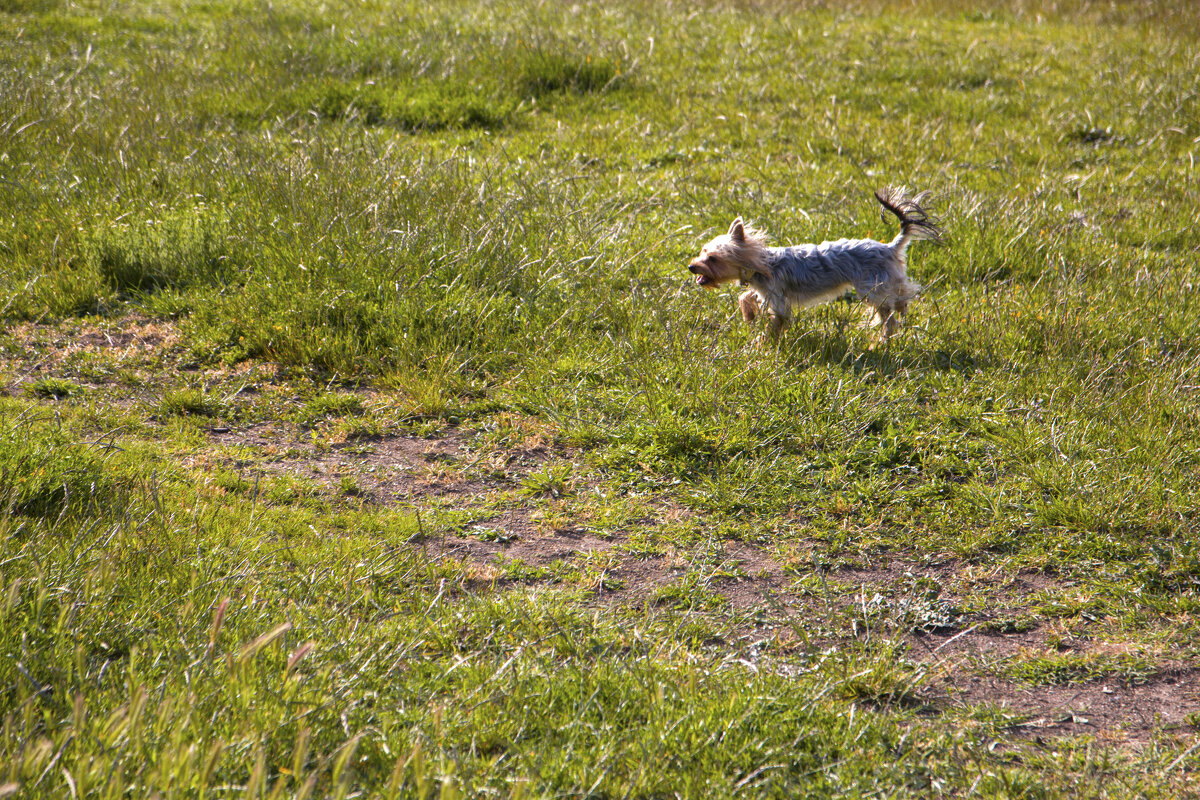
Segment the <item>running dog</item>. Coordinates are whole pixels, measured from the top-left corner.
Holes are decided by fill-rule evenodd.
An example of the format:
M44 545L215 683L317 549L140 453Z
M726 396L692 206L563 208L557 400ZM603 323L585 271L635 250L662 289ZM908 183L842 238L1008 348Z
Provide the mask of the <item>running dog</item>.
M884 343L897 330L909 304L922 288L907 278L905 250L911 240L942 241L942 231L921 205L930 196L928 191L909 198L901 188L876 190L875 197L884 209L899 218L901 231L889 244L869 239L846 239L781 247L769 246L763 233L745 225L739 216L726 233L707 243L688 267L699 286L712 289L735 280L750 288L739 297L739 307L748 323L764 312L770 317L769 335L776 341L791 321L794 307L807 308L836 299L852 289L873 310L871 325L881 326Z

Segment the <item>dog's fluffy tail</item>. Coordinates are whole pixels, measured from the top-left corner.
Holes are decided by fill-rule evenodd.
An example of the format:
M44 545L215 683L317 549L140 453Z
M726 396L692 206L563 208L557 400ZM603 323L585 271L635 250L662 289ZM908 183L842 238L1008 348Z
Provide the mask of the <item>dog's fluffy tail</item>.
M936 221L929 216L922 204L931 195L927 190L913 197L908 197L904 189L888 187L876 190L874 194L879 203L899 219L901 226L901 233L890 243L893 248L902 251L910 240L927 240L942 244L942 232Z

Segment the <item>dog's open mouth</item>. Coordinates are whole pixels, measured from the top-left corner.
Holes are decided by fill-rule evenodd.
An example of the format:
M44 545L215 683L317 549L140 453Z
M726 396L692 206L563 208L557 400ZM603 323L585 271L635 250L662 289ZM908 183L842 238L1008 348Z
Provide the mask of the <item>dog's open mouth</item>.
M698 286L705 287L715 282L711 277L701 274L696 274L695 281Z

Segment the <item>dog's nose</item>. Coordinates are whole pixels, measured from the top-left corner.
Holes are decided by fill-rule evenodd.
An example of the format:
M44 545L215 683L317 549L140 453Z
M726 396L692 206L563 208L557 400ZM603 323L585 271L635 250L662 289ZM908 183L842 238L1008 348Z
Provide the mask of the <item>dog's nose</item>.
M696 264L692 263L693 264L689 264L688 268L690 272L694 274L698 273L698 269Z

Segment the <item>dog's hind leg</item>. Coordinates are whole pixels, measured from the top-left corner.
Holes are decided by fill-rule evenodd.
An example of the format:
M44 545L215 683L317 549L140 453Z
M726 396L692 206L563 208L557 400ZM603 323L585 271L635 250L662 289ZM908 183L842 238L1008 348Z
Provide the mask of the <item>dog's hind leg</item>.
M893 303L885 302L877 304L869 304L871 311L868 324L873 328L880 328L880 339L882 344L886 344L891 336L896 333L900 326L900 313Z

